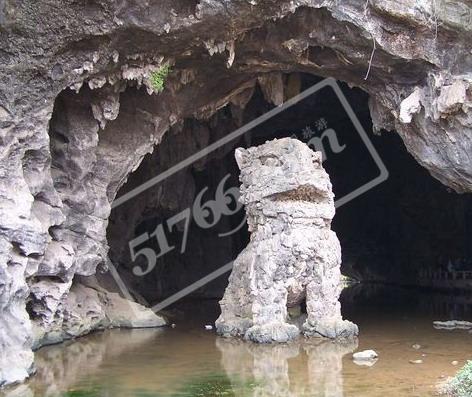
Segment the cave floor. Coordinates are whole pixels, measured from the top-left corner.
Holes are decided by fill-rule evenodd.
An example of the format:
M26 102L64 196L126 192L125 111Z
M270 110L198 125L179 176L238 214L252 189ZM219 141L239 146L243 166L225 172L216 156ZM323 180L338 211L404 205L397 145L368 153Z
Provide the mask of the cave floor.
M217 337L213 330L205 330L205 325L213 323L218 313L217 301L185 302L173 309L171 319L175 324L174 328L105 331L59 345L45 347L36 352L37 374L28 384L21 386L38 396L249 396L279 396L362 397L385 396L407 397L435 395L436 386L447 377L454 375L470 356L472 335L466 331L434 330L432 320L462 319L470 320L470 305L459 297L454 301L462 304L450 304L450 295L401 289L373 287L362 291L348 291L343 296L343 308L345 317L356 322L360 328L359 342L339 344L303 339L284 345L258 345ZM352 361L352 352L373 348L380 356L373 366L359 366ZM419 359L423 363L410 363Z

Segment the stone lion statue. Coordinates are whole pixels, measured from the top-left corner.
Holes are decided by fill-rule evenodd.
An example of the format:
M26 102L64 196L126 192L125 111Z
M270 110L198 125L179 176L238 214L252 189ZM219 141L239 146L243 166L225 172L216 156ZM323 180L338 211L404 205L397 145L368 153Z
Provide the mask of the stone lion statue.
M251 234L250 244L236 258L226 291L220 303L221 314L216 323L217 332L224 336L239 336L258 343L286 342L295 338L302 332L306 336L314 336L330 338L352 338L358 335L358 326L342 318L338 299L341 291L340 277L341 249L336 235L330 228L332 219L335 213L334 196L328 175L322 166L321 153L312 151L306 144L291 138L284 138L246 149L238 148L235 152L236 161L240 169L241 193L240 201L245 205L249 230ZM305 300L307 314L293 318L289 314L297 311Z

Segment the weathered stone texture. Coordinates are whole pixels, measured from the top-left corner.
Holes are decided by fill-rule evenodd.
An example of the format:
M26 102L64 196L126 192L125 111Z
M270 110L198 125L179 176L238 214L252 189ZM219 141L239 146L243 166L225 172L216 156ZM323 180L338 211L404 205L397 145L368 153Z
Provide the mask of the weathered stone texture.
M227 289L220 304L222 313L216 322L217 332L224 336L240 336L259 343L286 342L295 338L301 330L296 324L290 323L287 307L294 307L306 300L307 317L302 327L304 335L333 338L352 338L358 335L357 325L341 318L340 304L338 300L341 290L341 248L335 233L329 228L335 212L334 196L328 175L321 165L321 153L312 151L306 144L291 138L284 139L270 141L260 146L247 149L236 148L235 156L241 171L241 202L245 204L251 240L249 244L235 260Z
M408 151L435 177L458 192L472 192L472 121L470 116L472 55L470 51L472 9L466 1L360 0L242 1L205 0L198 3L177 0L170 2L144 2L135 0L80 2L61 0L53 2L3 0L0 5L0 256L1 362L11 362L11 357L21 357L0 374L0 384L24 379L32 363L32 333L25 304L29 294L27 284L41 297L42 277L53 283L70 283L75 274L90 275L105 261L108 249L105 232L112 202L118 190L168 129L186 117L207 117L228 103L245 103L258 80L267 98L277 104L284 98L279 72L303 72L333 77L364 89L370 96L371 112L375 128L396 130L402 138ZM173 70L163 93L150 96L150 75L164 62L171 63ZM76 98L70 90L63 94L69 104L62 107L58 95L68 87L80 92ZM128 86L144 87L134 99L126 91ZM127 123L118 123L119 115L127 109Z

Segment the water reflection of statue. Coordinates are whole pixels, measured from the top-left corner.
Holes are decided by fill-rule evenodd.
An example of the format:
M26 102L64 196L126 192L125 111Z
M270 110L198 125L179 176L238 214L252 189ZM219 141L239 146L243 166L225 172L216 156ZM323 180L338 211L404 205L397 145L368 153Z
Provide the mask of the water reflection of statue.
M335 343L330 341L320 341L317 345L316 341L304 343L304 350L308 357L308 368L310 391L308 395L312 396L327 397L343 397L343 378L342 374L343 366L343 356L353 353L357 349L358 345L357 341L348 341Z
M267 396L288 397L314 396L319 397L343 397L342 361L344 356L353 352L357 349L357 340L351 340L342 342L335 342L323 340L298 340L284 345L256 345L240 340L217 338L216 345L222 354L222 365L232 383L235 396L243 396L263 397ZM240 385L249 384L253 385L249 395L247 389L241 390Z

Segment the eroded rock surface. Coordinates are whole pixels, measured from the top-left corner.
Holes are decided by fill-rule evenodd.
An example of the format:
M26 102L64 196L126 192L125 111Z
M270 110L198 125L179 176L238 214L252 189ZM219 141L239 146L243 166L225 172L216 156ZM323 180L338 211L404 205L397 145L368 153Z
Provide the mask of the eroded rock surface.
M60 342L82 336L93 331L111 328L146 328L159 327L165 325L166 321L150 309L121 297L118 293L112 293L99 286L93 278L82 283L76 283L72 286L55 283L48 285L35 284L32 288L33 300L33 312L38 313L37 317L33 319L33 329L34 341L33 348Z
M342 319L338 300L341 290L341 248L335 233L330 229L331 221L335 213L334 198L329 177L321 163L321 153L312 151L307 145L295 139L284 138L268 142L260 146L247 149L236 148L235 156L241 171L241 199L246 209L251 241L235 261L225 294L220 303L222 313L216 322L217 332L224 336L242 336L246 339L261 343L286 342L293 339L302 331L307 336L335 338L351 338L358 335L357 325ZM287 308L299 305L306 299L307 317L300 330L296 324L290 323Z
M206 118L228 103L244 105L258 81L267 97L277 104L285 97L279 73L297 71L332 77L359 87L369 93L372 117L375 129L397 130L408 151L435 177L458 192L472 192L472 122L470 117L472 56L470 49L472 10L468 2L456 0L419 2L412 0L385 1L265 0L254 2L207 0L202 1L142 2L136 0L79 2L61 0L50 2L4 0L0 4L0 325L1 364L0 384L23 380L32 364L32 333L26 309L30 286L38 293L43 280L69 284L75 274L90 276L105 262L108 249L105 231L112 201L120 187L171 126L188 117ZM126 92L129 86L150 88L149 77L164 62L170 62L174 68L163 93L133 100ZM56 98L69 87L79 93L78 104L54 111L59 124L50 125ZM127 123L116 123L121 113L126 113L126 101L130 101Z

